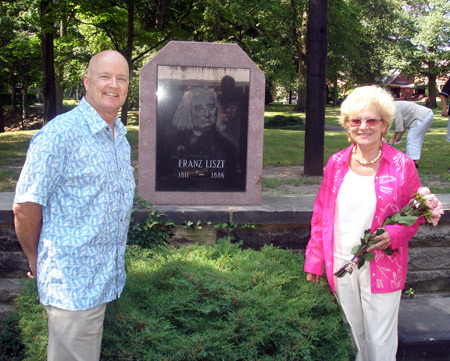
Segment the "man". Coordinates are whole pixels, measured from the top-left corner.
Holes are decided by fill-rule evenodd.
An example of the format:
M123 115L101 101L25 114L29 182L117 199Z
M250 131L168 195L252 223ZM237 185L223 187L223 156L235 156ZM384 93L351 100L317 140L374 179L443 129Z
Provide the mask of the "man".
M442 116L449 116L448 98L450 94L450 77L445 84L441 92L440 93L440 98L441 102L442 112L441 111ZM450 142L450 119L449 117L447 128L447 139L446 137L447 142ZM449 166L448 173L450 173L450 168Z
M409 130L407 137L406 150L406 154L412 159L413 159L417 169L421 155L421 151L425 135L429 128L433 120L434 116L432 110L430 109L415 103L407 101L394 101L395 113L394 117L395 123L395 131L389 142L391 146L399 143L406 130Z
M129 69L126 59L117 51L104 51L93 56L89 64L87 73L83 78L86 94L78 106L71 111L55 118L45 126L33 137L17 187L13 208L17 237L28 259L30 268L29 276L37 279L39 297L48 314L49 337L48 346L48 360L99 360L105 309L107 303L119 297L125 283L124 262L123 258L135 187L132 168L130 164L130 147L125 137L126 130L116 116L127 96L129 77Z

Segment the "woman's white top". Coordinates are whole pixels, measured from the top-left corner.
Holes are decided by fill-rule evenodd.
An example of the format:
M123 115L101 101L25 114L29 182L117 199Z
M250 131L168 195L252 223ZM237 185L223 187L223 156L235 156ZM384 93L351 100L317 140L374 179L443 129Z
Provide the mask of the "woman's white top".
M360 176L350 169L345 176L337 197L336 208L334 234L334 256L346 260L350 260L354 255L350 254L352 249L355 245L360 245L365 230L370 228L374 216L376 204L376 198L374 180L374 176Z

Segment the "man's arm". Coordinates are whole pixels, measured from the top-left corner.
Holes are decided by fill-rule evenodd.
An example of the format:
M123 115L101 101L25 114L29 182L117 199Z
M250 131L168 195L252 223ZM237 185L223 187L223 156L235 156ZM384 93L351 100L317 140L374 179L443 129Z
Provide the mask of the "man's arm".
M20 244L29 262L30 268L32 275L28 275L36 278L37 272L37 260L38 246L42 225L42 206L36 203L28 202L23 203L17 203L13 205L14 221L16 234Z
M442 116L448 116L448 103L447 105L448 97L441 93L440 96L441 103L442 109Z

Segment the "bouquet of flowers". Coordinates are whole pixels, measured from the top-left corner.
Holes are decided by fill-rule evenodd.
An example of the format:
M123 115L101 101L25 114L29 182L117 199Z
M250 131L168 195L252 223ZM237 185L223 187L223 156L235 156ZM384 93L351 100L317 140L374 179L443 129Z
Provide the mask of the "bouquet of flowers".
M409 226L414 224L419 217L425 217L433 226L437 225L443 212L442 205L436 196L426 187L420 187L413 197L400 211L395 213L384 221L383 225L401 224ZM371 238L381 234L385 231L379 228L372 235L369 229L365 231L360 245L355 246L352 250L353 258L345 265L338 270L334 275L338 277L343 277L347 273L351 274L357 264L360 269L364 265L365 261L371 261L375 258L373 252L367 252L368 248L378 242L371 240ZM382 250L388 255L392 255L395 250L389 249Z

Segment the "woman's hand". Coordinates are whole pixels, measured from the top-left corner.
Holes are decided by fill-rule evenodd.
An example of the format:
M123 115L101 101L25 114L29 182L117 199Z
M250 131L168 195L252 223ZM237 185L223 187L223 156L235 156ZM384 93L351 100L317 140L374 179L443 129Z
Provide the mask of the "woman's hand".
M372 246L367 249L368 252L375 250L383 250L387 248L391 247L392 244L390 236L388 232L382 227L381 228L384 232L381 234L377 236L373 237L370 238L370 240L378 242L376 244Z
M306 279L308 282L315 283L319 283L320 279L321 276L316 274L308 273L307 271L306 275Z

